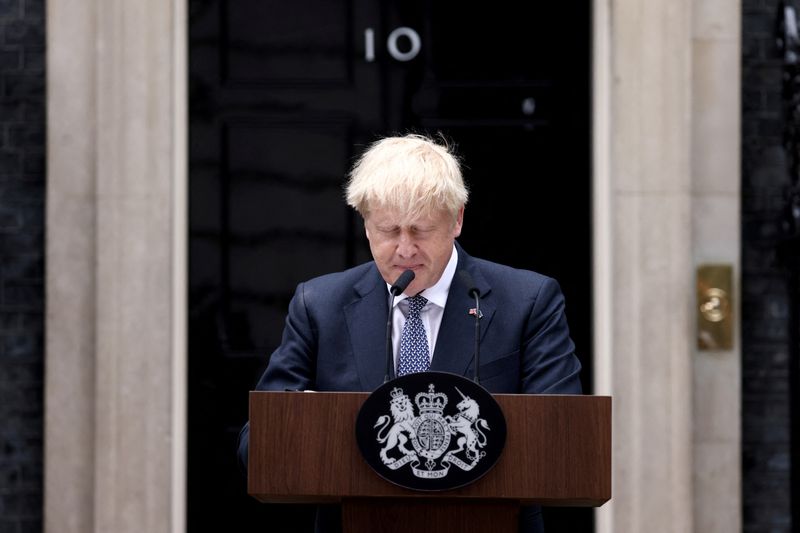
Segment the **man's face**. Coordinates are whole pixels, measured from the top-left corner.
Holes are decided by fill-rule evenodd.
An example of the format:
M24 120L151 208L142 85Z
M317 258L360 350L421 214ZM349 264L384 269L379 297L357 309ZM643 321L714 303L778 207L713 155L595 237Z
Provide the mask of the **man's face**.
M409 269L414 271L415 277L404 293L414 295L434 285L440 278L451 256L454 239L460 235L463 221L463 206L455 219L450 211L436 211L429 215L410 220L400 212L386 208L371 210L365 218L365 228L372 255L383 278L388 284L393 284L403 271Z

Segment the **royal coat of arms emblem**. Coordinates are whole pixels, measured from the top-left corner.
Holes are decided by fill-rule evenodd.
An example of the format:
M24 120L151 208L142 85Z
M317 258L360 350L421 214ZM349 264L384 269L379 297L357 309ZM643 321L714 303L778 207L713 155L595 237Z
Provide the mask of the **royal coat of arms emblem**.
M494 397L482 386L462 376L444 372L422 372L409 374L387 381L366 399L359 412L356 422L356 440L366 462L384 479L409 489L429 491L454 489L473 482L488 472L499 459L505 444L507 427L503 413Z
M486 420L480 417L480 407L477 402L456 388L461 400L456 404L457 412L453 415L445 415L444 411L450 399L443 393L436 392L434 384L429 384L428 391L416 394L414 402L418 410L417 415L407 394L400 388L395 388L391 391L390 414L380 416L374 426L377 430L377 441L384 446L380 450L381 461L393 471L408 464L415 476L421 478L438 478L446 476L453 465L465 471L471 471L486 453L481 450L488 442L486 432L491 430Z

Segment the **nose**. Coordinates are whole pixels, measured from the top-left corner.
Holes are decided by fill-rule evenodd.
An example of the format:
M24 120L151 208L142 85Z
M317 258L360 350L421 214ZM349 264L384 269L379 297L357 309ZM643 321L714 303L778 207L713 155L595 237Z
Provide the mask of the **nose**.
M397 248L397 252L400 257L405 258L413 257L417 250L416 242L413 238L408 232L402 231L399 238Z

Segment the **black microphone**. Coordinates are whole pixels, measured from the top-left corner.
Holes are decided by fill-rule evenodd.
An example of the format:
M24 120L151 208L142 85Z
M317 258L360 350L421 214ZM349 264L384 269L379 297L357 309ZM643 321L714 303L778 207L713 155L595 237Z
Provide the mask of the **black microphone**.
M475 298L475 350L474 373L474 382L480 384L479 376L480 354L479 355L480 337L480 320L482 316L480 309L480 291L476 286L472 277L466 270L459 270L458 275L462 282L467 288L468 295Z
M400 295L415 278L415 273L411 270L406 270L400 275L390 289L390 296L388 304L388 317L386 327L386 371L384 383L390 380L393 373L394 359L392 338L393 310L393 303L396 296Z

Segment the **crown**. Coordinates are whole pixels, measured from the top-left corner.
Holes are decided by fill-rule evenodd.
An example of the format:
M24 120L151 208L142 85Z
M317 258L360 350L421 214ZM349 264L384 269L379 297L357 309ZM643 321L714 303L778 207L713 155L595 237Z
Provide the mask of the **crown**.
M404 396L403 389L395 387L394 387L390 393L393 400L401 397Z
M428 393L418 393L415 398L415 402L419 408L420 412L420 415L427 413L432 413L441 415L448 401L447 396L442 393L438 393L434 392L434 384L429 384Z

